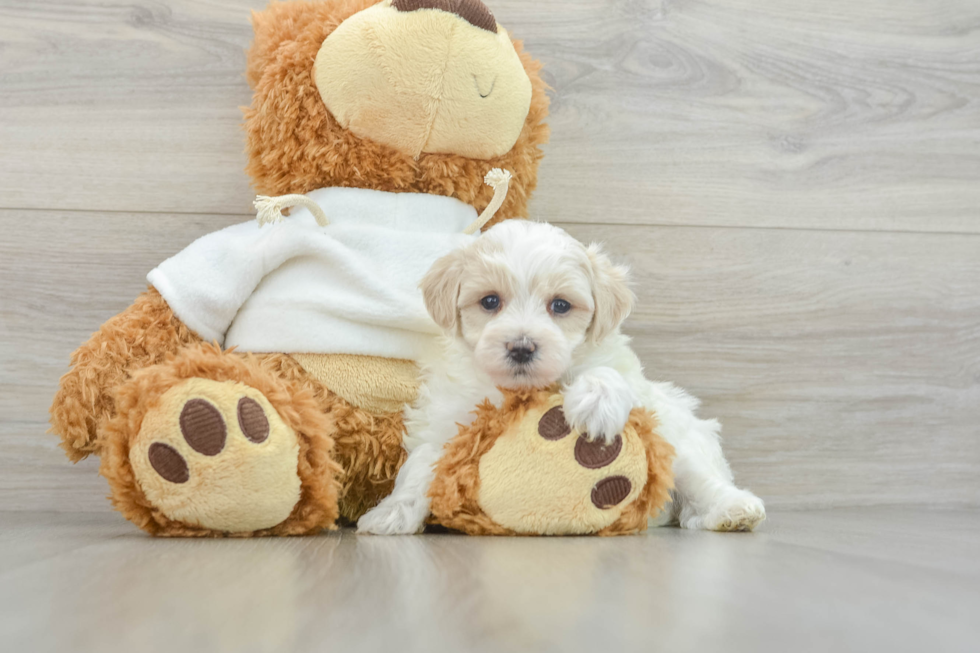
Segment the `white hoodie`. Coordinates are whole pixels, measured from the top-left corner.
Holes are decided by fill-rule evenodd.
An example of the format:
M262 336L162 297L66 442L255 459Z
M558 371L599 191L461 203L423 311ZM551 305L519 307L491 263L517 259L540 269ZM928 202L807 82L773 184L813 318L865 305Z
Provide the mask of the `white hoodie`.
M253 220L203 236L150 272L147 277L179 318L205 340L251 352L356 354L416 360L440 332L425 310L418 283L437 258L477 238L461 232L477 218L476 210L455 198L419 193L396 193L350 188L323 188L307 194L328 215L330 226L320 227L308 209L297 207L282 222L261 227Z

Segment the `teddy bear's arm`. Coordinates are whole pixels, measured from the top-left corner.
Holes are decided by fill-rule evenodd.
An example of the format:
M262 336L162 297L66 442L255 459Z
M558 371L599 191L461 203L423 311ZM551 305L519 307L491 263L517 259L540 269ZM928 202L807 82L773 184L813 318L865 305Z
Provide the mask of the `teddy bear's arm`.
M73 462L99 451L99 436L102 426L114 413L113 391L136 370L160 362L186 344L201 340L198 336L179 320L157 291L151 286L128 308L108 321L85 343L72 354L69 372L62 377L50 411L52 431L62 436L61 446Z

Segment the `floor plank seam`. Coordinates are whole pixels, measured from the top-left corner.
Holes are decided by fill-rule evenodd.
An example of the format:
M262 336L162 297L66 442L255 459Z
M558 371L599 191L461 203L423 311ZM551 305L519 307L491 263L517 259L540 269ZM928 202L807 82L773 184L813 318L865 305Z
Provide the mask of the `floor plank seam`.
M737 230L774 231L832 233L900 234L946 236L980 236L980 231L970 231L923 229L828 228L807 226L765 225L738 225L714 223L679 223L661 222L639 223L610 221L604 220L600 222L556 220L552 219L547 221L565 228L610 226L614 227ZM215 217L241 217L243 222L256 218L254 214L231 212L165 211L148 211L108 209L61 208L12 207L0 206L0 212L75 213L148 216Z

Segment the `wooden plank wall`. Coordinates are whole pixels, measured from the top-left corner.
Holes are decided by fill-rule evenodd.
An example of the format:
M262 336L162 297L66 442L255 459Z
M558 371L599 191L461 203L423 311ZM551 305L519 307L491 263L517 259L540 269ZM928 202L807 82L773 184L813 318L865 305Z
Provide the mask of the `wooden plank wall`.
M544 62L553 94L553 131L533 208L535 217L560 223L582 239L600 240L634 268L640 304L628 327L651 376L677 381L704 399L704 413L724 421L728 453L739 480L777 507L889 504L980 504L980 6L972 0L618 0L489 0L498 19ZM145 272L201 234L249 218L252 194L245 176L239 106L249 103L243 51L250 41L249 12L265 0L0 0L0 510L109 510L94 460L70 466L45 431L47 406L72 349L142 290Z

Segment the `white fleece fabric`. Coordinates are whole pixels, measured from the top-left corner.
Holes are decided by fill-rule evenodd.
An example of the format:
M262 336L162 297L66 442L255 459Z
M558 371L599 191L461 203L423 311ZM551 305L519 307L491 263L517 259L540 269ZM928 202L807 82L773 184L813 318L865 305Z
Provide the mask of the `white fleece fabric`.
M296 207L281 222L261 227L253 219L204 236L151 271L147 277L179 318L205 340L253 352L357 354L417 360L441 331L426 312L418 283L437 258L477 238L460 233L478 217L474 208L454 198L419 193L396 193L350 188L324 188L306 194L326 212L331 224L321 228L307 208Z

